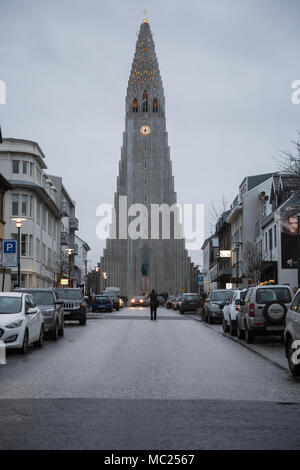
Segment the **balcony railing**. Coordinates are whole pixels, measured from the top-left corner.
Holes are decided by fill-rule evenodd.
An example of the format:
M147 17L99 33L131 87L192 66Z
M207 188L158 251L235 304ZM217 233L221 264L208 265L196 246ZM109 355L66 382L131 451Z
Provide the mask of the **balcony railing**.
M70 211L68 203L66 201L62 201L61 206L61 211L63 215L63 217L69 217L70 213Z
M61 245L66 246L64 245L69 245L69 234L66 232L61 232Z
M79 222L77 218L75 217L70 217L69 220L69 229L78 230L79 228Z

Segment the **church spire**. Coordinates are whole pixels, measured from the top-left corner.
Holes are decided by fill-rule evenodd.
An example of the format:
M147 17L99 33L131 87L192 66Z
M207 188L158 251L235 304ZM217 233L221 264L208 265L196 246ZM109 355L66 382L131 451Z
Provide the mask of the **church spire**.
M158 62L156 55L154 42L148 20L145 17L140 27L138 38L129 81L129 85L139 87L147 87L154 85L161 84L161 80Z

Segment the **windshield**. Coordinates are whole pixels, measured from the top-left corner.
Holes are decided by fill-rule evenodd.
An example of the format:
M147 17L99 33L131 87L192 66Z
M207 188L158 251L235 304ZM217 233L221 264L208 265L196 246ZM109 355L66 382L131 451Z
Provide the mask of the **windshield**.
M1 296L0 299L0 314L13 314L20 313L22 309L22 301L21 297L20 297Z
M96 296L95 299L97 301L103 300L107 300L110 298L107 296Z
M291 302L291 294L289 289L287 288L273 288L268 289L264 288L265 289L259 289L257 290L256 299L257 303L262 304L269 302L276 301L280 301L284 303L288 303Z
M53 305L54 303L54 299L52 293L53 292L45 291L29 291L29 290L25 292L28 292L33 297L37 305L41 305L39 306L46 305Z
M183 299L189 301L194 300L198 300L199 298L199 296L197 295L189 295L182 297L185 298Z
M74 300L81 301L82 299L82 294L80 290L74 289L70 288L72 289L57 289L58 295L59 298L65 300Z
M211 300L214 301L225 301L229 300L232 294L232 292L231 290L227 290L225 291L216 291L212 292L211 296Z

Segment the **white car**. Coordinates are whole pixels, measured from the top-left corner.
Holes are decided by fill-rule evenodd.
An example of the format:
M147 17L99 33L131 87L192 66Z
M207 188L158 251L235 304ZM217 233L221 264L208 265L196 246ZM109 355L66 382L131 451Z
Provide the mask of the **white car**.
M43 344L44 332L43 317L32 296L26 293L0 293L0 340L5 344L6 348L13 349L17 349L24 354L28 351L28 346L33 344L41 347Z
M241 305L245 297L246 289L241 290L234 290L230 298L226 303L223 309L223 324L222 324L224 333L229 331L231 336L234 336L236 333L236 320L238 312L240 311Z

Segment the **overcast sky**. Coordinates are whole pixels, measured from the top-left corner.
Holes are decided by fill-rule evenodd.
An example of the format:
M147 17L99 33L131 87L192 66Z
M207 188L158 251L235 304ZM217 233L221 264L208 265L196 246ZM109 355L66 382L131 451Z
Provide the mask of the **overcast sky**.
M104 244L96 238L96 208L101 203L113 203L124 128L125 95L143 9L147 8L165 90L167 123L178 203L204 203L206 210L206 235L211 233L208 211L213 200L218 208L223 195L231 203L244 176L278 170L275 159L280 149L288 148L300 127L300 107L291 103L291 82L300 78L299 56L300 52L300 0L152 0L50 0L0 0L0 78L7 84L7 105L0 105L0 120L4 137L24 138L38 142L45 153L49 173L62 176L66 187L76 204L80 227L79 234L91 247L91 267L100 258ZM192 259L199 264L199 253L192 253Z

